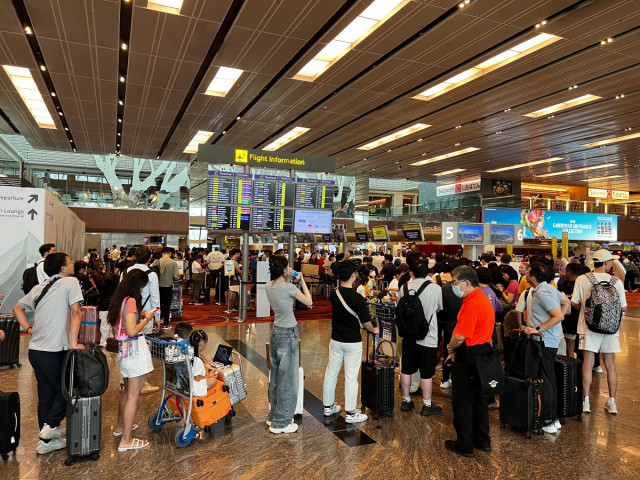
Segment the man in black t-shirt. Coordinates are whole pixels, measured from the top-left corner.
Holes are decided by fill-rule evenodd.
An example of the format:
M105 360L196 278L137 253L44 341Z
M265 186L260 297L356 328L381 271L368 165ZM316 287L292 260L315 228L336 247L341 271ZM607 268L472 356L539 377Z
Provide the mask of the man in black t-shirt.
M362 355L362 341L360 329L363 328L374 334L378 335L378 329L372 325L367 305L362 296L353 289L353 284L358 277L355 265L350 260L340 261L336 271L337 277L340 281L340 287L331 293L332 315L332 331L329 349L329 360L325 374L323 390L324 416L330 416L340 411L341 407L335 403L335 390L339 373L344 362L346 423L356 423L366 421L368 417L357 409L358 379Z
M383 262L383 265L381 273L383 278L382 277L383 282L390 283L393 279L395 275L396 268L394 262L393 256L389 254L385 254Z

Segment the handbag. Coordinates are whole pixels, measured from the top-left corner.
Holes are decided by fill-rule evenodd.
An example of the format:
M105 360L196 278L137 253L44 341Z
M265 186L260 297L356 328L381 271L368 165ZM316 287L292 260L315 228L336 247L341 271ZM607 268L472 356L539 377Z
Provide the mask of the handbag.
M505 387L505 377L499 354L493 350L488 355L474 355L479 377L481 387L482 395L487 397L497 395L504 393Z

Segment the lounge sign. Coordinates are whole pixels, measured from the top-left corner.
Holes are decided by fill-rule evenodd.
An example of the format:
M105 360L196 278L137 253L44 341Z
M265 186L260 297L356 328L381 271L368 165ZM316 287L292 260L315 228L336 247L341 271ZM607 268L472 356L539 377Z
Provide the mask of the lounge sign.
M437 197L449 195L459 194L481 190L481 180L482 179L478 178L473 180L452 184L440 186L437 187Z
M292 169L304 171L335 173L335 158L302 154L294 154L261 150L236 148L217 145L203 144L199 144L198 153L199 160L211 164L224 164L285 169Z
M617 191L601 189L597 189L589 188L588 191L588 196L592 198L599 198L621 200L629 200L629 192L623 191Z

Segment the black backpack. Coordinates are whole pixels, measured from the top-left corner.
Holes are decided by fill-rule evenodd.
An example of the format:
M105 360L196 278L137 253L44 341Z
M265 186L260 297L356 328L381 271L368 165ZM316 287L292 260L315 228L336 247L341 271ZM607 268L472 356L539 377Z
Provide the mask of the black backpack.
M106 357L100 346L93 344L85 344L85 349L79 349L69 350L66 355L63 366L62 385L62 393L66 400L69 401L74 398L81 397L86 398L100 396L106 391L109 383L109 369ZM69 363L73 360L73 372L70 371Z
M35 264L31 267L27 268L23 273L22 278L23 281L22 286L23 291L25 295L29 293L35 286L39 284L37 272L37 263L33 263Z
M430 283L429 281L425 281L417 290L409 290L407 283L403 287L403 294L398 302L396 312L396 323L399 334L403 339L416 340L422 340L428 333L431 320L427 321L422 304L419 298L420 294L425 290Z

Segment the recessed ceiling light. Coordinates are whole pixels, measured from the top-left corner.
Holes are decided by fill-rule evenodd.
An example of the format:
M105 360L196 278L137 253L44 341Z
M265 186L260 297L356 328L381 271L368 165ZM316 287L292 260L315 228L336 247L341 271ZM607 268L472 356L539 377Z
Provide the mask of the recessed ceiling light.
M412 98L423 100L431 100L436 97L450 91L471 81L534 52L561 39L560 37L544 33L541 33L536 36L496 55L452 77L421 92Z
M596 178L583 179L580 181L587 182L592 182L604 180L608 180L622 177L622 175L610 175L612 176L594 177Z
M24 30L27 35L31 35L33 33L32 29L28 26L27 25L24 29Z
M148 0L147 9L154 10L166 13L175 14L180 14L180 10L182 6L183 0Z
M207 95L225 97L243 72L243 70L226 67L220 67L212 81L204 93Z
M432 175L437 176L444 176L461 172L466 171L466 169L456 168L458 169L454 169L442 172L432 174Z
M408 127L402 129L390 134L380 138L374 141L357 148L361 150L370 150L385 144L389 143L427 128L431 126L427 124L418 123ZM421 139L417 141L421 141Z
M279 137L264 148L264 150L274 151L280 148L284 145L292 141L308 131L309 131L309 128L301 127L294 127L293 129Z
M122 42L121 45L121 49L123 50L127 50L128 47L126 43L124 42Z
M3 67L17 91L40 128L55 129L57 128L30 72L27 68L4 65Z
M626 96L623 94L619 94L621 95L616 95L615 99L617 100L620 99L624 98Z
M40 65L41 72L42 71L46 71L47 69L45 65Z
M614 143L616 143L640 137L640 133L636 133L627 135L605 140L584 144L581 146L588 147L593 147L602 146Z
M187 153L194 154L198 152L198 145L206 143L209 139L215 132L203 131L198 131L189 143L183 152L183 153Z
M588 171L616 166L616 163L606 163L608 164L597 165L589 167L585 167L549 173L545 174L537 175L537 177L549 177L581 172Z
M125 103L121 100L118 100L119 105L123 105Z
M547 116L550 114L580 105L600 99L601 97L594 95L588 94L567 101L546 107L524 115L528 117L537 118L543 116Z
M514 169L527 167L547 163L549 163L563 159L563 157L552 157L550 158L544 159L518 164L500 168L486 171L489 173L497 173Z
M118 118L118 122L121 123L122 122L122 118Z
M55 92L51 92L51 96L54 97L56 97L56 93Z
M124 83L126 79L125 78L125 77L121 75L119 78L120 82L123 83Z
M365 10L348 25L333 39L312 59L300 69L293 79L305 81L313 81L321 75L378 28L411 0L374 0Z
M452 152L416 162L409 164L412 166L419 166L443 160L479 150L481 148L473 147L469 147L464 149ZM423 155L427 155L424 152Z

